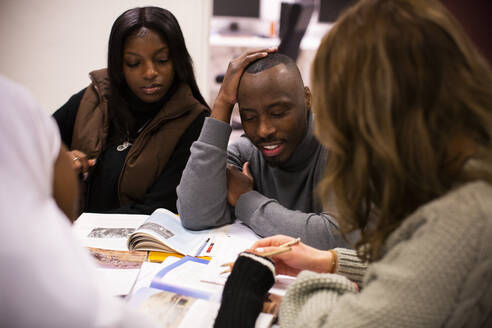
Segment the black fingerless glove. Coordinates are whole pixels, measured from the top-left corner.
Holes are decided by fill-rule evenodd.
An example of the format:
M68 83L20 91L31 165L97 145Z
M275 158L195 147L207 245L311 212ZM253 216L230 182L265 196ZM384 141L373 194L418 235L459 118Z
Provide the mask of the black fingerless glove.
M243 252L239 256L235 263L232 271L226 282L222 296L221 306L217 315L214 326L215 328L236 327L244 328L254 327L257 318L262 309L265 296L268 291L273 285L275 281L275 270L273 262L270 259L258 256L251 253Z

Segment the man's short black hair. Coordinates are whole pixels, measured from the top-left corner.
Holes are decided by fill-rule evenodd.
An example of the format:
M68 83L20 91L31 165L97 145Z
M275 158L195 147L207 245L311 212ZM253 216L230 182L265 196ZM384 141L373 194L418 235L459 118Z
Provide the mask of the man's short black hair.
M279 64L283 64L289 68L289 69L294 68L298 71L296 63L289 57L283 54L277 53L271 53L266 56L255 61L251 63L247 66L245 70L247 73L254 74L266 70Z

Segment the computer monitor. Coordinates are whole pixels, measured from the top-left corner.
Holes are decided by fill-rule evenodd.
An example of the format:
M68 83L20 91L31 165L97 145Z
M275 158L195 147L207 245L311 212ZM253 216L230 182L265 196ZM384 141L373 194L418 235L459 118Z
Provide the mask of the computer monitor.
M299 54L300 44L309 24L314 8L314 4L310 2L289 3L283 2L281 4L280 19L280 29L279 31L280 43L277 51L290 57L295 61L296 61Z
M213 16L222 16L239 17L243 17L260 18L260 0L213 0Z
M320 2L318 16L318 21L324 23L330 23L335 22L338 17L343 10L351 6L357 2L357 0L319 0Z

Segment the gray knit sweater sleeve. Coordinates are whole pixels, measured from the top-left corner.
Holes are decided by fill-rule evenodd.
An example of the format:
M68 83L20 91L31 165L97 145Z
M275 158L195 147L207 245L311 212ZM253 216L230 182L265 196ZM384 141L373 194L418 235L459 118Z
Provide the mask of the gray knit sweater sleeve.
M335 270L336 274L345 276L347 278L351 281L357 283L361 287L363 287L363 279L367 269L368 265L360 259L357 255L355 250L350 249L338 248L334 248L337 255L337 262Z
M338 225L332 216L327 213L307 213L296 210L292 210L283 206L276 200L265 196L254 190L242 195L239 199L235 208L235 215L262 237L264 237L280 234L301 238L303 242L313 247L325 250L337 247L350 247L350 243L343 238L339 230ZM353 241L355 234L348 237L349 241Z
M465 186L425 206L406 219L387 241L385 254L381 260L370 265L364 276L364 287L359 294L351 288L351 282L346 277L331 274L301 273L295 283L290 286L282 302L279 315L281 327L469 327L485 327L492 319L492 187L483 183L473 183Z
M226 165L228 141L232 130L229 124L210 118L206 118L199 139L193 143L190 149L191 154L183 173L180 183L177 188L177 207L183 226L189 229L197 230L220 226L233 222L232 208L227 201L227 190Z

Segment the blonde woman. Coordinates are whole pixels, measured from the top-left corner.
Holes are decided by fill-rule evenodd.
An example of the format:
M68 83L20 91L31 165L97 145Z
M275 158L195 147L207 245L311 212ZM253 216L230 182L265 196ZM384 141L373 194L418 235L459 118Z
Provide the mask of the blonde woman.
M216 326L223 327L240 318L243 327L250 326L261 307L262 297L274 281L275 272L299 276L284 297L280 308L279 323L283 327L490 327L492 322L492 76L490 68L452 16L437 0L362 0L343 15L322 41L312 67L312 82L317 136L331 151L320 190L323 196L330 190L335 190L340 223L345 234L360 228L362 236L356 245L357 252L340 249L321 251L301 243L288 252L269 259L262 257L257 247L267 251L292 239L285 236L276 236L261 240L239 257L226 284Z

